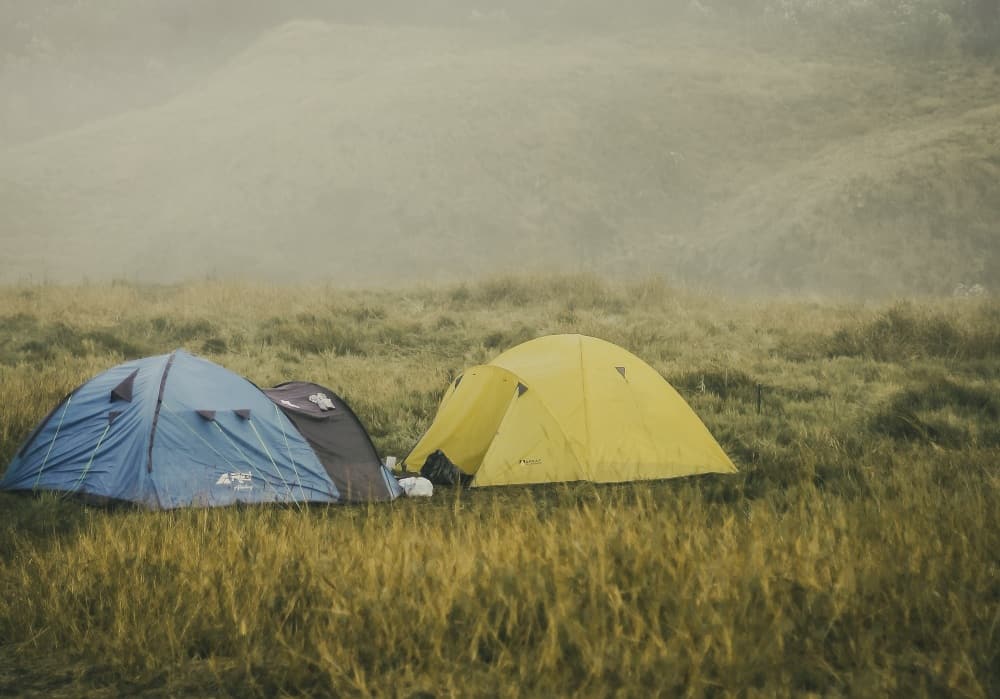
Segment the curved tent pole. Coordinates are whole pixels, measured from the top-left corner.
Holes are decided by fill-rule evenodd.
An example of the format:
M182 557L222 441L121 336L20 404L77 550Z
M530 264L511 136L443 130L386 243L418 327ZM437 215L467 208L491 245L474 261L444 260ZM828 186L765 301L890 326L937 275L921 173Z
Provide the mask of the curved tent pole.
M96 445L85 468L77 480L73 485L67 495L75 493L82 484L92 465L97 452L102 444L111 427L111 422L109 421L104 431L98 440Z
M67 411L73 397L72 394L65 400L65 405L54 435L41 465L40 466L31 490L36 489L42 473L46 465L60 431Z
M303 499L306 497L299 472L298 472L296 463L292 454L282 420L284 416L280 411L277 405L272 400L272 405L278 418L278 423L281 429L283 438L296 478L298 484L300 489L300 493Z
M224 461L231 469L236 470L237 466L233 463L214 447L211 443L198 433L182 420L178 420L178 423L183 426L186 430L199 440L217 456ZM172 410L169 406L165 405L166 411L173 416L177 416L176 412Z
M274 459L260 435L256 427L252 418L248 418L247 422L249 423L253 431L265 453L268 457L272 464L276 473L282 481L285 486L292 501L296 503L301 510L301 504L295 501L293 492L287 481L278 467Z
M263 472L255 466L253 462L239 447L225 431L218 422L213 420L212 423L219 431L236 451L250 467L252 471L255 471L265 485L269 485L276 494L280 494L277 488L266 479Z

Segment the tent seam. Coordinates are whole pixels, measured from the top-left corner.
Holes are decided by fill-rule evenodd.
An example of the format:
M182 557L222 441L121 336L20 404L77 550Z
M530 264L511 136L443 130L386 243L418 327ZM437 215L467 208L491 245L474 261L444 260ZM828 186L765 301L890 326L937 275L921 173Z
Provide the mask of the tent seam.
M176 350L170 354L163 371L160 382L156 405L150 429L150 438L148 448L147 469L147 473L152 473L152 462L155 437L160 412L163 400L167 378L177 353Z
M476 486L476 481L483 469L483 465L486 464L498 441L497 437L502 429L503 425L517 400L517 388L515 386L504 413L495 430L494 434L482 459L474 474L470 487Z
M579 367L585 423L586 446L586 461L583 465L588 480L592 480L591 467L591 463L593 459L591 433L591 418L587 396L588 393L586 375L583 358L583 335L577 335L579 354Z

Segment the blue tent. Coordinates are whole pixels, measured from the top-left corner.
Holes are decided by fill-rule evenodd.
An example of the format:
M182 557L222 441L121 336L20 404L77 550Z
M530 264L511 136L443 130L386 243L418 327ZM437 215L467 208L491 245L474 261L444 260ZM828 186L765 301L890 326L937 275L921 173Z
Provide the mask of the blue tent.
M338 397L335 404L323 391L309 397L326 412L338 412L336 421L320 412L310 421L334 443L340 434L357 444L367 445L363 459L357 456L358 448L351 449L353 463L337 463L328 449L320 453L289 417L287 409L248 380L202 358L178 350L170 354L134 360L108 370L76 389L40 423L13 459L0 483L0 489L21 491L54 490L98 501L130 501L152 509L273 502L337 502L347 499L392 499L400 493L397 483L380 464L365 430ZM353 497L347 498L334 483L339 470L346 468L355 482Z

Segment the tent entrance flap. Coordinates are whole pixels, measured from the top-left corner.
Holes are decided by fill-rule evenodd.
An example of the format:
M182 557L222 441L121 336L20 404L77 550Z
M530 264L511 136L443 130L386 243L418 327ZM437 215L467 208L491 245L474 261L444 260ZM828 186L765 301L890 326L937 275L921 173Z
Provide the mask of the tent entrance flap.
M518 378L501 367L477 366L467 370L453 382L447 391L431 427L404 461L407 471L419 471L430 454L439 449L445 453L449 460L467 474L475 474L482 463L512 400L518 400Z
M524 484L588 480L586 465L584 445L570 443L563 429L541 400L537 392L526 392L510 404L509 408L475 478L474 485L481 486L508 484Z

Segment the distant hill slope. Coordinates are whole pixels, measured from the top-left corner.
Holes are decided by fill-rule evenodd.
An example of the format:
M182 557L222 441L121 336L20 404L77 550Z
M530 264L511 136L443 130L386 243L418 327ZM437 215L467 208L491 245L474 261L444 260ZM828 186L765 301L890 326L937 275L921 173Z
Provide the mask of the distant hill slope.
M0 152L0 281L110 277L162 281L210 275L362 283L467 277L489 272L588 269L618 275L663 274L672 279L733 289L849 291L871 294L946 290L959 281L988 283L1000 277L1000 76L983 66L916 65L753 48L730 34L689 27L568 39L518 38L487 31L354 27L298 22L275 29L232 61L171 101Z

